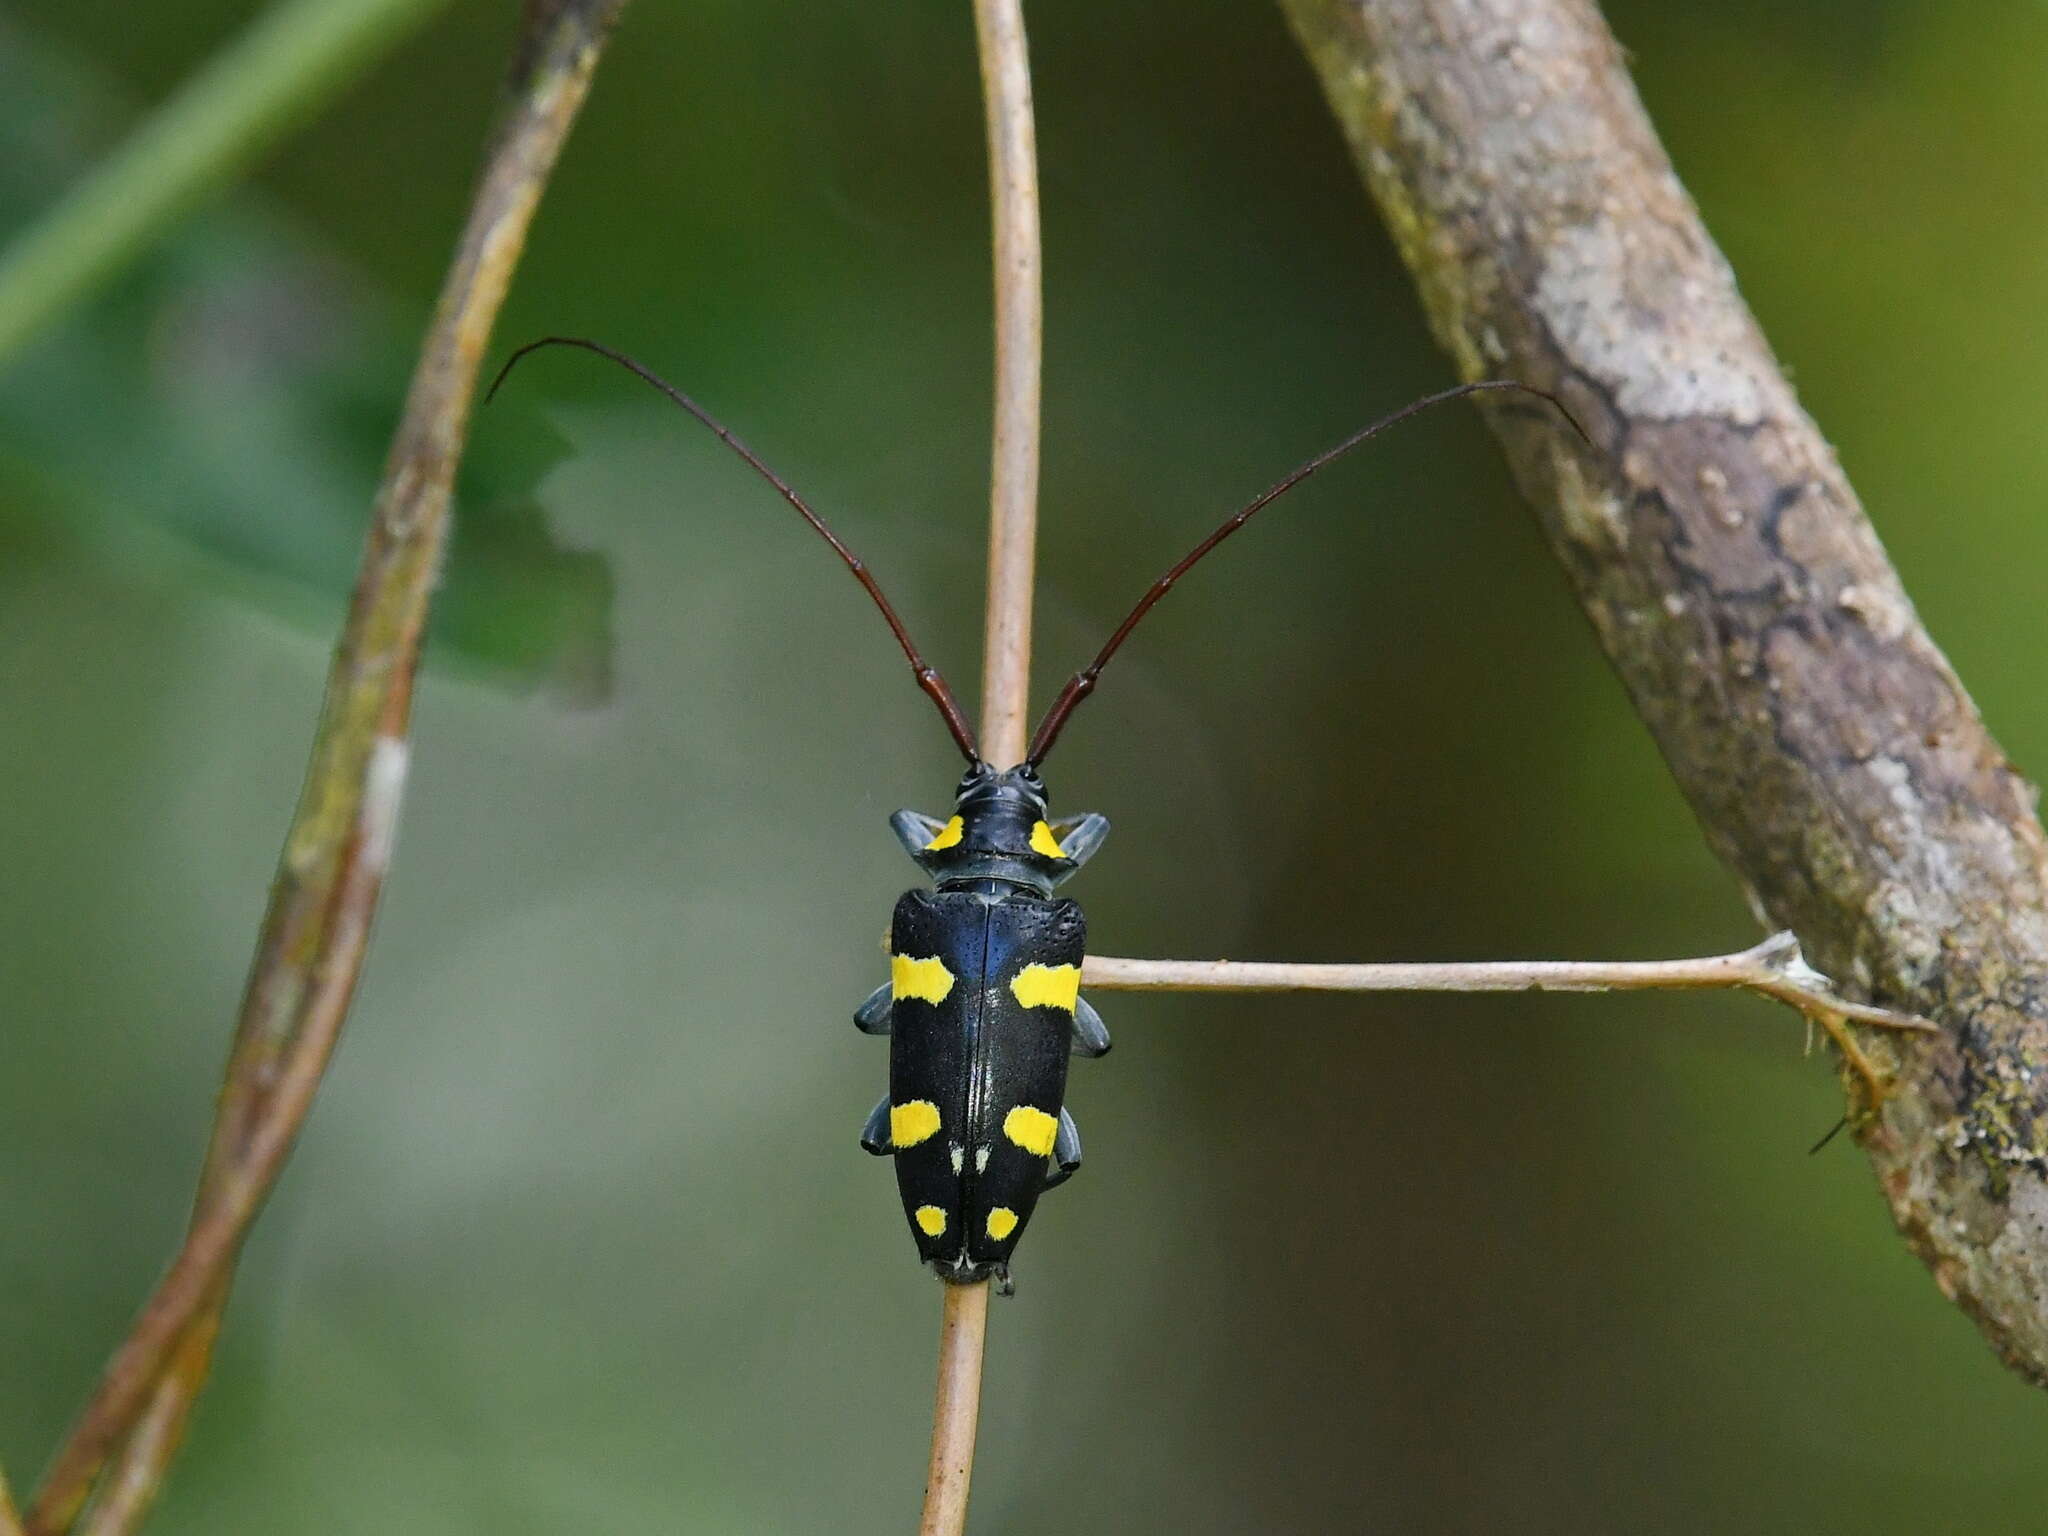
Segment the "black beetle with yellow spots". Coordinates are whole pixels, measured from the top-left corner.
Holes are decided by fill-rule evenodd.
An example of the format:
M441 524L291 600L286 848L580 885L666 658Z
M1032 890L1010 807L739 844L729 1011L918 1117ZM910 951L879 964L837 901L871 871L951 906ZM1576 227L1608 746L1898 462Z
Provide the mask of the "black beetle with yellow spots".
M903 1204L920 1256L948 1281L969 1283L991 1278L1007 1288L1009 1260L1042 1192L1064 1181L1081 1165L1081 1139L1064 1102L1069 1053L1100 1057L1111 1047L1102 1020L1078 993L1086 927L1079 905L1051 893L1095 851L1109 831L1106 819L1094 813L1049 825L1045 789L1031 764L999 772L977 759L960 780L954 817L944 822L909 811L896 812L891 826L937 888L907 892L897 903L891 928L891 976L854 1015L862 1031L890 1035L890 1091L870 1116L860 1142L875 1155L893 1155Z
M873 575L795 490L692 399L628 356L586 338L547 337L518 348L501 369L486 399L528 352L558 344L597 353L636 374L709 428L774 488L832 548L873 601L968 764L948 821L901 810L891 824L936 888L907 892L896 906L891 933L891 978L855 1012L860 1030L891 1036L889 1093L871 1114L860 1140L868 1152L894 1157L904 1209L921 1257L946 1281L963 1284L993 1279L1007 1291L1009 1261L1041 1193L1071 1176L1081 1163L1081 1140L1064 1103L1069 1054L1101 1056L1111 1045L1101 1019L1079 994L1086 924L1078 906L1051 893L1101 845L1109 824L1098 814L1049 823L1040 767L1076 707L1093 692L1105 666L1146 615L1193 566L1277 497L1391 425L1431 406L1484 391L1510 391L1542 401L1572 420L1555 397L1508 381L1479 381L1442 390L1391 413L1299 467L1226 519L1149 587L1088 665L1070 677L1036 728L1022 764L999 771L983 760L974 734L942 674L925 662Z

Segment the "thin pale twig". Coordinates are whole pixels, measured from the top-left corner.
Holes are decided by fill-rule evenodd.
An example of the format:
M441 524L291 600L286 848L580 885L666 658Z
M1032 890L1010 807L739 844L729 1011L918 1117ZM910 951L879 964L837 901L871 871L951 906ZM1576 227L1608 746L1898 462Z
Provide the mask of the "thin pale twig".
M1795 935L1781 931L1747 950L1724 955L1663 961L1534 961L1311 964L1272 962L1145 960L1091 955L1084 960L1082 985L1097 990L1257 992L1318 991L1365 992L1479 992L1745 989L1790 1005L1826 1030L1877 1100L1886 1091L1883 1077L1842 1026L1845 1021L1902 1032L1939 1034L1938 1028L1924 1019L1839 996L1829 979L1806 962Z
M987 119L993 230L995 310L995 387L988 584L980 749L985 760L1002 767L1022 761L1026 745L1040 428L1040 384L1043 329L1039 208L1029 58L1020 0L974 0ZM990 1285L945 1285L930 1462L919 1536L959 1536L965 1528L977 1426Z
M1102 990L1261 992L1326 991L1484 992L1749 989L1809 1012L1824 1010L1863 1024L1908 1031L1938 1032L1924 1019L1838 996L1828 979L1805 962L1794 935L1779 932L1747 950L1722 955L1659 961L1546 961L1427 962L1330 964L1279 962L1147 960L1091 955L1084 962L1082 986Z
M446 538L450 496L482 354L551 167L586 93L604 36L625 0L533 0L511 95L414 376L380 489L355 597L335 654L305 787L286 844L241 1010L195 1213L184 1244L112 1358L90 1402L55 1457L30 1513L26 1536L58 1536L71 1530L112 1452L122 1459L104 1481L109 1499L93 1522L97 1536L120 1536L142 1517L202 1381L236 1255L284 1163L312 1101L354 992L391 849L406 775L411 692L428 605Z

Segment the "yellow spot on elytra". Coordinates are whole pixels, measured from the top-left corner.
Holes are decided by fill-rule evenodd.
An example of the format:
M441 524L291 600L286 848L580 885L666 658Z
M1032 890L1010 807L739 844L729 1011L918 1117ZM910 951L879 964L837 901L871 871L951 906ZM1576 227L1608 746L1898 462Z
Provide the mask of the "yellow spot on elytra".
M964 826L962 817L955 814L925 847L924 851L941 851L959 844L963 836Z
M1063 859L1067 857L1045 821L1041 820L1035 823L1030 836L1029 845L1033 851L1050 858Z
M894 954L891 961L892 996L898 1000L909 998L937 1004L949 994L956 979L940 958L915 958Z
M915 1100L891 1106L890 1114L891 1147L898 1150L918 1145L936 1133L940 1127L941 1119L937 1106L930 1101Z
M1058 1125L1057 1118L1034 1107L1020 1106L1010 1110L1004 1121L1004 1133L1009 1140L1030 1154L1043 1157L1051 1153Z
M997 1207L989 1213L986 1224L988 1235L996 1241L1001 1241L1009 1237L1018 1225L1018 1217L1014 1211L1006 1207Z
M919 1228L929 1237L938 1237L945 1231L947 1224L947 1215L942 1208L932 1205L922 1205L914 1212L914 1218Z
M1080 973L1078 967L1070 965L1050 966L1034 963L1023 968L1011 982L1011 991L1021 1005L1027 1007L1051 1006L1072 1013L1078 996Z

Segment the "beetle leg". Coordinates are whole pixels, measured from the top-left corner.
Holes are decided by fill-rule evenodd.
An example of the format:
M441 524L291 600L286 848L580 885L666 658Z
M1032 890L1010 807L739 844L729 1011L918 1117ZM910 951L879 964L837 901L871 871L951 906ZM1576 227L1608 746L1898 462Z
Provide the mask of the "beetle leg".
M1076 1123L1068 1111L1062 1107L1056 1132L1051 1162L1045 1178L1044 1188L1050 1190L1071 1177L1081 1167L1082 1157L1081 1139Z
M885 1095L868 1118L860 1137L860 1143L864 1151L876 1156L887 1156L893 1152L890 1134L890 1118L891 1102L889 1096Z
M1110 823L1106 817L1098 813L1087 813L1055 822L1049 827L1064 856L1078 869L1098 850L1110 831Z
M947 826L947 822L906 809L893 812L889 819L891 826L905 850L915 857L926 850L928 846Z
M892 1027L893 983L884 983L868 996L853 1015L855 1026L863 1033L871 1035L889 1035Z
M1076 997L1071 1034L1071 1047L1074 1053L1091 1058L1097 1058L1107 1054L1113 1046L1104 1022L1098 1012L1083 998Z

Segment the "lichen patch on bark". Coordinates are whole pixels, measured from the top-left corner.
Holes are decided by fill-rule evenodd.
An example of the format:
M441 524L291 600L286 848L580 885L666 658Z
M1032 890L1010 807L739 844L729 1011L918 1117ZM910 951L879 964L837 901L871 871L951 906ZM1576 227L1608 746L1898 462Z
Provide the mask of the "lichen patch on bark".
M1544 412L1495 404L1487 412L1595 631L1715 850L1769 926L1789 928L1828 975L1946 1027L1939 1040L1872 1039L1867 1048L1897 1079L1881 1109L1854 1122L1903 1235L2013 1367L2048 1384L2048 852L2029 787L2005 758L1914 611L1832 450L1803 411L1657 140L1591 0L1282 0L1443 343L1463 377L1507 376L1558 395L1595 440L1589 449Z

